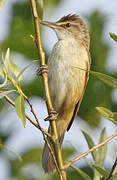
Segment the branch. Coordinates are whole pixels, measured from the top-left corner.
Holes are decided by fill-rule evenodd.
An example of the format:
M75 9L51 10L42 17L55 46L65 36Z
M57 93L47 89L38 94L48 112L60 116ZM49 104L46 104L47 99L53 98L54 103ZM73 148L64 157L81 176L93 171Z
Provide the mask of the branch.
M37 125L29 116L25 115L26 118L36 127L40 130L41 130L41 131L43 135L43 137L45 141L46 142L52 156L55 163L56 168L61 177L62 180L62 175L59 168L58 167L56 160L56 158L53 150L49 142L48 141L47 137L51 138L52 139L51 135L42 128L41 127L38 121L38 118L37 121ZM13 106L15 107L15 103L6 95L4 97L6 100L8 102ZM29 106L30 104L31 106L31 111L32 109L33 108L32 105L28 99ZM31 112L35 114L34 111L35 110L32 111Z
M25 116L31 123L32 124L37 128L44 134L50 138L51 138L51 135L47 132L40 126L39 121L37 125L29 116L25 114ZM4 97L6 100L8 102L13 106L15 107L15 103L6 95Z
M113 165L109 175L106 180L110 180L115 169L117 165L117 157Z
M115 133L111 136L109 137L104 141L97 145L96 145L90 149L86 152L82 154L79 156L78 156L75 158L67 162L65 166L64 165L64 169L66 169L70 167L73 163L86 156L90 153L99 148L111 140L115 137L117 136L117 132Z
M35 0L30 0L31 7L34 21L35 34L36 38L35 36L37 50L40 61L40 66L44 66L45 64L45 54L42 47L40 33L39 23L39 19L37 11L36 4ZM59 144L57 131L56 124L55 120L51 120L53 121L50 121L51 130L52 134L52 137L54 141L54 149L55 153L58 166L62 174L62 178L60 174L59 175L59 176L61 180L65 180L66 178L66 174L63 169L63 162L61 152L60 144ZM48 79L47 73L46 72L42 74L43 81L45 94L47 108L48 110L48 114L52 116L50 117L54 117L54 114L52 114L53 109L54 110L51 99L49 90Z

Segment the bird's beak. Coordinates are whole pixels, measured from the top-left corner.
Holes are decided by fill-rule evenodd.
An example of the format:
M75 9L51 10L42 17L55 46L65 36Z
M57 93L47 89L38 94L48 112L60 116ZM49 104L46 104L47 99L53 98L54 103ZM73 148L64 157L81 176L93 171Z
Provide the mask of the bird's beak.
M51 28L55 29L59 28L59 25L57 23L45 21L41 21L40 23Z

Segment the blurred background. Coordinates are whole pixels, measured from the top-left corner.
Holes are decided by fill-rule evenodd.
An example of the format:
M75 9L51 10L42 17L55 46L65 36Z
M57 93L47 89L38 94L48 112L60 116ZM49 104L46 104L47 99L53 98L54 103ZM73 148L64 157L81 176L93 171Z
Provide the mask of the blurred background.
M117 44L110 38L109 33L110 32L117 34L117 4L116 0L100 0L96 1L90 0L44 0L45 7L44 10L44 20L55 21L65 15L72 13L76 13L85 21L89 28L91 39L91 43L90 50L92 58L92 63L91 70L102 72L117 78ZM44 174L41 165L41 155L44 142L41 133L27 121L26 128L23 128L22 124L15 111L4 99L0 99L0 137L4 145L9 149L20 154L23 158L23 163L19 162L15 156L6 151L0 150L0 180L46 180L57 179L56 175L52 177ZM101 116L95 108L97 106L103 106L108 108L113 111L117 111L117 90L109 87L90 75L90 77L84 98L79 111L78 116L69 132L66 134L63 146L63 155L65 160L69 159L75 155L73 154L79 154L88 150L88 146L82 133L83 130L90 134L96 145L97 143L102 129L106 128L107 137L113 134L116 130L116 126L106 119ZM11 49L11 58L21 69L31 62L38 59L35 45L30 36L34 34L33 24L29 1L7 0L4 7L0 13L0 53L6 51L8 47ZM38 115L41 125L46 129L48 128L48 123L43 121L47 116L47 112L43 92L43 87L41 78L37 78L36 74L39 64L36 62L31 65L26 71L23 76L22 87L23 90L30 99L37 115ZM45 50L47 60L53 46L57 40L56 36L51 29L41 26L41 31L44 50ZM109 170L117 156L117 144L115 140L113 140L108 145L107 155L105 160L104 167ZM92 163L92 158L90 154L86 158L76 163L77 167L82 169L92 177L93 177L93 171L86 161ZM78 179L78 176L73 169L68 170L69 175L69 179ZM26 105L26 113L32 116L30 112L30 108Z

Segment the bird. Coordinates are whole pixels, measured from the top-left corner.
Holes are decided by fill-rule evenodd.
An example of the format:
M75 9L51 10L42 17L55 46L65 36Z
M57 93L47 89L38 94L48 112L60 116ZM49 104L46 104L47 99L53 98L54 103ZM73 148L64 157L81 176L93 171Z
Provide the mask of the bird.
M69 130L75 118L80 106L86 87L89 77L89 72L91 63L90 50L89 52L90 44L90 37L89 33L88 28L81 18L76 14L69 14L64 16L55 22L41 21L41 24L46 26L52 29L56 34L58 40L54 46L48 60L48 79L50 94L52 101L53 106L55 110L58 114L56 124L60 146L61 146L64 138L65 132ZM56 169L53 159L48 148L47 144L45 143L42 155L42 166L45 172L51 174L55 173ZM50 126L49 129L50 132Z

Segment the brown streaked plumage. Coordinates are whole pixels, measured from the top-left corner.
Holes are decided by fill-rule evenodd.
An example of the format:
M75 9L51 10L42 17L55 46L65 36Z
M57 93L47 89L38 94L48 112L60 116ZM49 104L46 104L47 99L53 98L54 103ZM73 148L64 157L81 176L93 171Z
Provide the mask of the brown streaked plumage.
M53 29L56 33L59 41L55 45L49 58L48 65L49 72L48 75L50 93L55 110L58 112L58 117L56 123L58 134L58 136L61 146L62 144L65 132L69 130L78 111L83 97L88 80L88 73L85 71L79 69L75 67L79 67L88 70L90 69L91 60L89 50L90 41L88 29L82 20L75 14L69 15L63 17L55 23L44 21L41 23ZM45 171L46 172L52 174L54 173L56 169L54 164L50 153L48 149L47 144L45 144L42 157L42 165ZM48 131L51 131L50 127Z
M73 21L78 20L78 15L74 14L69 14L66 16L64 16L59 20L56 22L60 22Z

